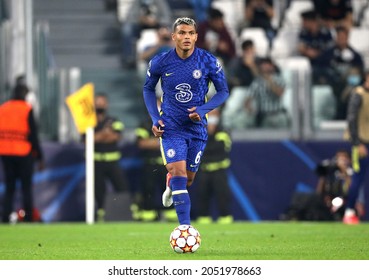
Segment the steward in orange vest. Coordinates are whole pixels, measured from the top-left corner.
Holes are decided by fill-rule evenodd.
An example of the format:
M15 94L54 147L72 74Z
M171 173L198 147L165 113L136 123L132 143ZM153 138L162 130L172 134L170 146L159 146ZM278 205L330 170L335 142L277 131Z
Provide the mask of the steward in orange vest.
M24 221L32 221L33 206L32 187L33 163L35 159L39 160L42 166L42 159L43 157L38 138L37 129L31 106L24 100L29 90L25 85L17 85L14 89L12 99L6 102L0 106L0 155L3 163L5 183L6 187L2 220L4 222L9 222L9 216L13 210L14 195L16 187L16 182L19 178L22 188L23 204L25 212Z

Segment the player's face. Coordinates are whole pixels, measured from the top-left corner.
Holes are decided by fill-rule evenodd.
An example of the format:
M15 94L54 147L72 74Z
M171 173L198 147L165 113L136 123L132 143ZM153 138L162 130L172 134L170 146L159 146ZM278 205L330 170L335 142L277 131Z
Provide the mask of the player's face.
M176 30L172 34L172 39L175 43L176 47L177 48L185 52L187 52L194 49L195 43L197 40L197 33L194 27L194 26L183 24L176 26Z

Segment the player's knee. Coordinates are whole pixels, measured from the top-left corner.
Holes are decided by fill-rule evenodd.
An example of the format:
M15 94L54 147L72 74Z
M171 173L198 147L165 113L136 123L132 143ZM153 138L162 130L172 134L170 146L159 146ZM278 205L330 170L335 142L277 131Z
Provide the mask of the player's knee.
M183 170L174 168L170 168L169 170L168 168L168 171L172 176L173 177L177 176L182 177L187 177L187 173L186 170Z

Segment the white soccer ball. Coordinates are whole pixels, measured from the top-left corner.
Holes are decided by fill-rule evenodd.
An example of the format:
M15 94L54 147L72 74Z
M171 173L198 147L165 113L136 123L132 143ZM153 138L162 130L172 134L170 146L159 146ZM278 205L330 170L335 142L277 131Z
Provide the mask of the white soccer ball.
M178 253L193 253L197 251L200 246L201 242L201 238L200 234L197 229L190 225L180 225L174 229L171 234L169 239L170 243L171 246L174 251Z

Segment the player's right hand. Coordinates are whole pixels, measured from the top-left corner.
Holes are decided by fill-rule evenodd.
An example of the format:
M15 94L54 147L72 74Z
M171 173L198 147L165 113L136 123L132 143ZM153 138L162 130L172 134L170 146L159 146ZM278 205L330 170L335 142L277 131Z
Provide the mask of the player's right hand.
M162 120L159 120L157 125L153 125L152 130L152 131L154 135L154 136L158 138L162 136L164 132L164 129L163 129L165 125L164 124Z

